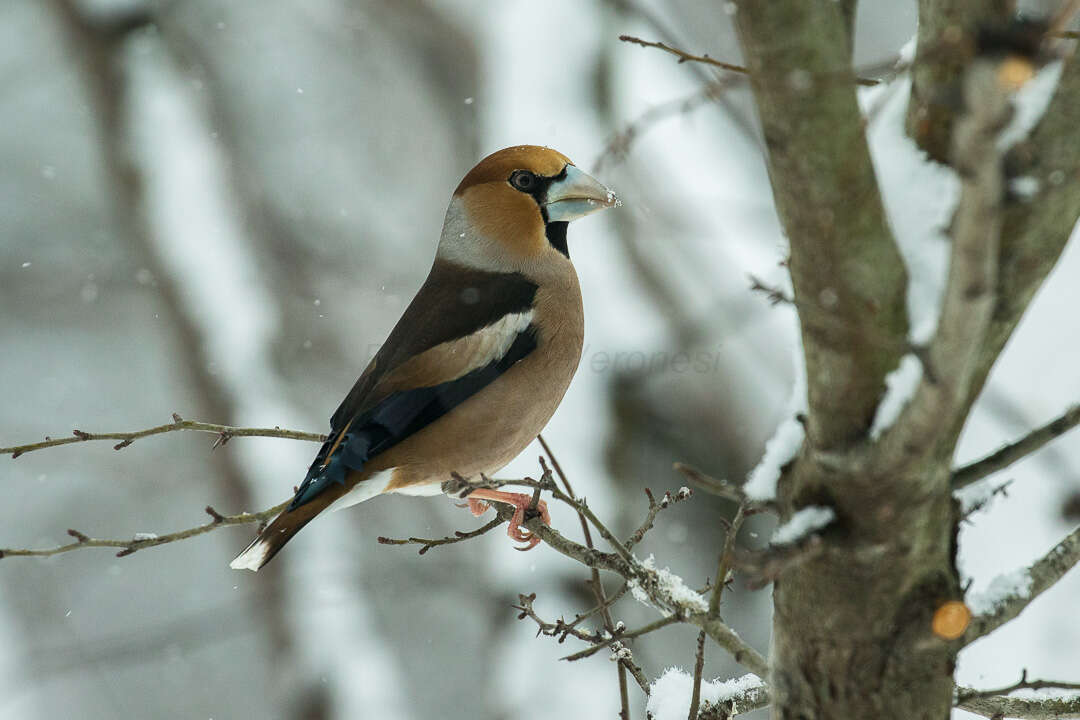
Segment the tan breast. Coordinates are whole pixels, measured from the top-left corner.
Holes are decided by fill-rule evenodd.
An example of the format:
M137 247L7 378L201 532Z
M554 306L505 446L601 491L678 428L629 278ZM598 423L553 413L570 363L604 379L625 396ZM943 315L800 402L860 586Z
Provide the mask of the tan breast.
M422 484L443 483L454 471L466 477L497 472L521 452L545 426L559 405L579 364L583 343L584 327L580 288L571 264L567 261L557 277L548 277L536 294L533 321L538 330L536 349L489 385L442 418L378 456L365 469L365 474L395 468L386 492L391 492Z

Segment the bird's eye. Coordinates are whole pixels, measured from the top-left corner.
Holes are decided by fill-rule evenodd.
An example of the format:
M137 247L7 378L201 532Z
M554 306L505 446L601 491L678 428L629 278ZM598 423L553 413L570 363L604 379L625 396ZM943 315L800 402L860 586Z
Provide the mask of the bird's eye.
M522 192L530 192L536 188L538 183L537 176L532 172L525 170L517 170L511 176L509 180L512 186Z

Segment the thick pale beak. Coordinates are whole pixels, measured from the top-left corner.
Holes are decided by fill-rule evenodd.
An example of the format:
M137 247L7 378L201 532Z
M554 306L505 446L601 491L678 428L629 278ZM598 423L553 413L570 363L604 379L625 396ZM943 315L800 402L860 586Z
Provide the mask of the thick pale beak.
M572 221L603 209L617 206L621 203L610 190L599 182L572 165L567 165L565 169L565 177L552 183L547 190L545 205L548 222Z

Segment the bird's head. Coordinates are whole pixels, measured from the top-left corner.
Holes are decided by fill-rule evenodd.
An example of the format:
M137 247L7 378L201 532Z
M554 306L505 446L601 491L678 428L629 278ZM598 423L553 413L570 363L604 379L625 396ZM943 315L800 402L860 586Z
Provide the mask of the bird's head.
M579 169L561 153L545 147L522 145L504 149L487 156L467 174L456 189L449 206L438 251L440 258L479 269L501 272L527 272L552 262L567 262L566 228L569 222L603 209L616 206L619 202L606 187Z

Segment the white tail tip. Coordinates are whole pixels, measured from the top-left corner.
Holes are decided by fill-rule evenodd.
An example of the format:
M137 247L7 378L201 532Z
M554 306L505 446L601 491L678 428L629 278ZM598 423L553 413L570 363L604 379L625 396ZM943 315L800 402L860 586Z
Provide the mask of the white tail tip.
M231 569L243 570L244 569L256 572L260 569L265 562L269 548L269 543L260 538L255 540L247 549L230 562Z

